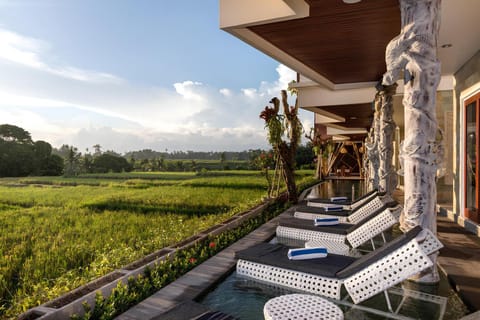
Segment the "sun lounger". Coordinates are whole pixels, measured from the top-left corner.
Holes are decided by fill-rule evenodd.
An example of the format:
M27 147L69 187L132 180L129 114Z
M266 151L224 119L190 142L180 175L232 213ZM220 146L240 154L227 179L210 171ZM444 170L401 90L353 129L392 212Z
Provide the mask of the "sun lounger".
M376 189L367 193L353 201L352 201L346 197L341 196L337 196L329 198L307 198L307 205L314 207L327 207L332 206L341 205L347 210L352 210L356 208L366 202L372 198L377 195L381 195L382 197L386 193L379 193Z
M372 244L373 249L376 249L373 240L374 237L381 234L392 226L397 223L403 207L399 205L392 207L393 203L384 206L376 210L369 216L355 224L345 223L340 223L336 225L326 226L314 226L314 220L309 220L292 217L287 217L280 219L279 224L276 230L276 235L281 238L289 238L306 241L327 240L345 244L347 242L352 248L356 248L370 240Z
M237 275L273 285L311 293L336 299L341 299L341 289L343 285L355 304L359 303L379 293L432 266L433 262L427 256L439 250L443 246L429 230L424 230L420 227L416 227L378 249L358 258L333 254L328 254L327 257L307 260L289 260L287 256L289 247L277 244L262 243L245 250L237 252Z
M348 210L332 211L322 207L300 206L296 208L294 215L297 218L314 220L318 218L338 217L340 222L356 224L369 216L377 210L387 204L397 205L398 203L389 196L386 195L382 196L377 194L369 199L361 205L350 211Z

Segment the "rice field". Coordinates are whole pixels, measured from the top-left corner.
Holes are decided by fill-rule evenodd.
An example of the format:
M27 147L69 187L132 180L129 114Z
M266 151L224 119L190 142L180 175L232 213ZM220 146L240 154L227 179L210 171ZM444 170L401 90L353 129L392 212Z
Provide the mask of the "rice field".
M200 231L208 228L259 203L266 194L266 181L257 171L220 171L209 172L208 176L198 176L193 173L142 173L86 175L75 178L49 177L34 177L14 179L0 179L0 318L9 319L32 307L43 303L111 271L138 259L154 251L178 242ZM311 179L311 171L299 171L299 181Z

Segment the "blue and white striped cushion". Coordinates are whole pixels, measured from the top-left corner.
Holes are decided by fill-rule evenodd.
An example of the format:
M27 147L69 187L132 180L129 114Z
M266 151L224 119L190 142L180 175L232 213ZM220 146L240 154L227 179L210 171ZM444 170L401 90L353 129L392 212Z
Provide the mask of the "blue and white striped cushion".
M332 197L331 196L330 201L335 202L343 202L348 200L348 198L344 196L339 196L337 197Z
M329 207L324 207L324 210L328 212L329 211L341 211L343 210L343 206L327 206Z
M322 247L316 247L314 248L306 248L290 249L288 252L288 258L291 260L302 260L311 259L322 258L327 257L328 253L327 249Z
M316 218L314 221L314 225L317 226L327 226L338 225L339 223L339 219L337 218Z

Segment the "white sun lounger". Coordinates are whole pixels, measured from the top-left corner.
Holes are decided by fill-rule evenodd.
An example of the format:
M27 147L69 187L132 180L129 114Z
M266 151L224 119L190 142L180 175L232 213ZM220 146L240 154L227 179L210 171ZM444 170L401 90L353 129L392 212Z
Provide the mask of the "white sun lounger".
M287 254L289 247L278 244L263 243L237 253L237 275L279 287L284 287L336 299L341 299L341 289L343 285L355 304L359 303L379 293L384 292L389 288L434 265L427 255L437 252L443 246L429 230L424 230L420 227L416 227L378 249L359 258L330 254L324 258L305 260L289 260ZM390 309L390 303L386 294L387 301Z
M361 245L370 240L374 250L376 248L372 238L378 235L382 235L384 242L386 242L383 232L397 223L403 208L397 204L397 206L392 208L385 205L375 211L369 216L355 224L340 223L332 226L315 226L313 220L301 219L290 217L280 219L279 224L276 229L276 233L277 237L285 239L293 239L305 241L320 241L325 240L345 245L345 248L357 248Z
M364 219L380 208L389 203L397 203L389 196L382 196L377 194L371 197L359 206L352 210L330 211L324 209L326 208L306 206L300 206L295 209L294 217L302 219L307 219L314 220L318 218L338 217L340 222L356 224Z

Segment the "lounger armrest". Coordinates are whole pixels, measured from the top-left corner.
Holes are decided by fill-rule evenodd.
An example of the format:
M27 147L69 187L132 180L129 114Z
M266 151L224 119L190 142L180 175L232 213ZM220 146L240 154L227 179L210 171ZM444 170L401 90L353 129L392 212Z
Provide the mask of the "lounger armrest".
M416 239L424 253L428 255L429 255L438 251L442 248L443 248L443 245L438 239L431 231L427 229L423 229L420 234L416 237Z

